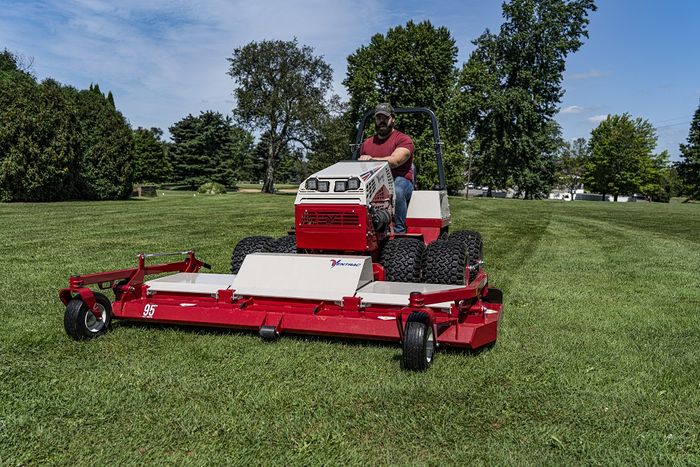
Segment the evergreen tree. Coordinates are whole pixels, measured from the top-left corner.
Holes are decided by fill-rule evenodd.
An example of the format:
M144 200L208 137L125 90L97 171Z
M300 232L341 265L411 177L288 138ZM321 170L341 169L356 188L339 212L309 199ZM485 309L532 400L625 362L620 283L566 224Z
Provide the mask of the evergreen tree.
M0 201L53 201L67 199L75 196L75 180L78 172L79 142L75 107L57 81L47 80L39 85L32 75L22 69L19 59L6 50L0 56Z
M134 147L134 172L133 177L135 182L139 183L156 182L164 182L170 179L172 171L167 155L168 155L167 145L162 139L163 131L159 128L153 128L147 129L140 127L133 131Z
M206 182L211 181L234 187L240 172L248 163L252 149L252 135L244 130L233 125L231 117L224 117L220 112L206 111L196 117L189 115L169 128L173 142L170 148L170 157L175 181L183 183L194 189Z
M0 201L51 201L67 199L112 199L128 197L131 192L131 156L132 148L131 131L123 116L115 109L113 101L103 95L97 85L91 85L88 90L80 91L48 79L39 84L28 71L30 67L24 60L5 50L0 56L0 169Z
M680 151L682 160L676 165L679 175L682 179L685 185L682 191L691 199L700 200L700 105L699 105L692 120L687 140L687 144L680 144Z
M88 90L78 91L72 88L67 88L67 92L71 94L76 103L80 132L80 170L78 176L78 195L80 199L103 200L128 198L132 191L133 169L133 138L132 131L123 115L114 106L113 99L111 100L102 93L98 85L92 85Z
M256 164L254 152L254 138L252 134L244 129L231 123L230 132L231 146L230 144L231 157L227 159L228 165L225 169L226 174L223 179L227 180L225 184L233 188L237 180L258 180L261 176L252 174L257 170L261 171L262 166Z

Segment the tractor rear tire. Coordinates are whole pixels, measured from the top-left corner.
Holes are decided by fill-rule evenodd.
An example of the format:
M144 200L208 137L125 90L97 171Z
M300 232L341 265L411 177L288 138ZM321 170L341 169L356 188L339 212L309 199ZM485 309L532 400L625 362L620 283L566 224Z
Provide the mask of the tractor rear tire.
M272 241L270 245L266 251L274 253L297 253L296 242L296 236L292 234L277 239Z
M437 240L429 245L426 249L424 257L423 270L423 281L427 283L437 284L466 285L468 257L468 250L464 243Z
M466 245L468 250L470 271L469 276L469 282L472 282L476 277L481 267L483 260L483 241L481 235L478 231L460 231L453 233L448 237L448 241L458 243L462 243Z
M417 321L411 321L410 316L404 331L402 359L402 366L405 370L414 371L424 371L428 369L432 363L434 355L435 345L435 337L433 332L433 328L427 320Z
M385 277L385 281L403 282L414 283L420 282L421 278L422 260L425 249L423 242L418 239L403 237L398 237L385 243L381 253L380 262L384 268Z
M231 273L237 275L245 258L248 254L268 251L273 241L272 237L262 236L253 236L244 238L237 244L232 253L231 260Z
M96 318L85 302L79 296L70 300L65 308L64 319L64 328L67 334L74 340L83 340L90 339L105 334L109 329L112 317L112 308L109 299L101 293L93 292L94 296L101 313L101 318Z

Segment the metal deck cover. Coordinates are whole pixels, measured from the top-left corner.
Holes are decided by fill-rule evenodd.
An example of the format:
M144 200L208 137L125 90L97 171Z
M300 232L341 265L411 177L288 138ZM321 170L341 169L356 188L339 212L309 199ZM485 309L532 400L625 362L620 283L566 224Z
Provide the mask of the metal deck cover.
M424 293L449 290L461 287L456 285L417 283L408 283L384 281L377 281L366 285L357 290L356 296L361 297L364 304L407 306L409 302L409 297L411 292L417 292ZM429 306L439 308L450 308L452 302L445 302Z
M373 280L372 257L345 255L290 254L270 253L254 253L247 255L233 283L236 295L318 300L339 301L344 297L353 297L357 289Z
M202 294L214 294L219 290L225 290L231 288L236 275L230 274L200 273L179 273L147 281L145 284L149 286L149 291L158 292L176 292Z

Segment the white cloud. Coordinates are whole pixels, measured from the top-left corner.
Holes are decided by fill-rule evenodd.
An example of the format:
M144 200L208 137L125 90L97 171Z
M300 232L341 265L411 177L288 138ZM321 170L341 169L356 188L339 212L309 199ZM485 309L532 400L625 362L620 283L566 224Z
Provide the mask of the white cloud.
M585 110L582 106L572 105L574 106L569 106L562 109L561 109L560 113L563 114L578 114L584 111Z
M608 115L606 114L604 115L599 115L593 116L588 118L587 121L591 123L599 123L607 119Z
M603 77L609 75L609 72L605 72L593 69L587 72L578 73L571 75L571 78L575 80L579 80L593 78Z
M321 55L334 69L334 92L343 94L342 80L345 76L346 58L376 32L385 29L372 18L382 18L385 12L374 4L375 0L337 0L332 7L318 0L302 0L291 2L268 0L245 1L203 0L197 2L164 0L145 2L134 0L115 2L100 0L51 0L40 7L31 3L18 4L0 18L0 41L12 51L34 57L34 69L39 79L50 77L79 88L86 88L91 83L98 83L103 91L112 90L118 107L134 126L157 126L165 129L187 115L210 109L227 114L231 112L234 82L226 73L233 50L250 42L268 39L290 40L296 37L300 44L312 46L316 55ZM349 11L362 11L362 20L349 18Z

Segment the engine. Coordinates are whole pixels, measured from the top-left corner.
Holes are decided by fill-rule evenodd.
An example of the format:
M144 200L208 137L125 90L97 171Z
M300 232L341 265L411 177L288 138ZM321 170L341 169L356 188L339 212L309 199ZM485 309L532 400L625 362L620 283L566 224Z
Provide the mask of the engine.
M394 214L394 183L388 163L375 161L343 161L335 164L310 176L300 185L295 203L295 224L297 248L318 252L377 252L382 239L388 234L388 229Z

